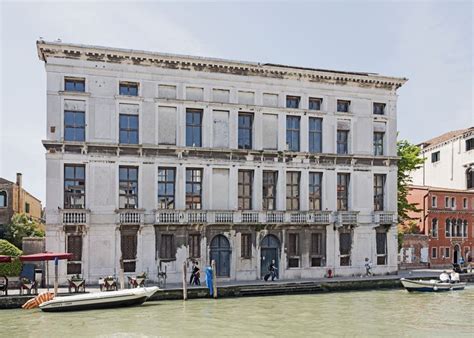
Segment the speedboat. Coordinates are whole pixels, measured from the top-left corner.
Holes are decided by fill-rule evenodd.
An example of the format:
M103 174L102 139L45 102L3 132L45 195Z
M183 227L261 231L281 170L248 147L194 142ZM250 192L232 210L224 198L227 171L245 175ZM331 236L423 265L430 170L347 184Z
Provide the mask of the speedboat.
M401 282L407 291L411 292L415 291L428 292L452 291L463 290L467 284L463 282L443 282L439 280L412 280L401 278Z
M109 308L121 307L139 305L143 303L160 289L156 287L147 287L131 289L126 289L117 291L99 292L95 292L87 294L68 296L64 296L56 297L39 305L40 309L46 312L53 312L72 311Z

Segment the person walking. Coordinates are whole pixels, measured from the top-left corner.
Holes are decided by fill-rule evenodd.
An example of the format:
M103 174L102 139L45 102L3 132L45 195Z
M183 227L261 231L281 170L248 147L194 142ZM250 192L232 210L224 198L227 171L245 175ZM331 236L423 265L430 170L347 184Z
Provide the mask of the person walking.
M369 258L366 257L365 260L365 266L366 272L366 276L373 276L372 269L372 264L369 259Z
M192 269L190 279L190 285L201 285L200 280L200 270L198 266L198 262L193 261Z

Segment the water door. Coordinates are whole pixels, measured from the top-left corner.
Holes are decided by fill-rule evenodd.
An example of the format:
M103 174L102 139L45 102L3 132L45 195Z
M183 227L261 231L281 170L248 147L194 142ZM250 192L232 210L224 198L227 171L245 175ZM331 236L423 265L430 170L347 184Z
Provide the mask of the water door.
M272 261L275 260L275 265L279 270L279 258L280 246L280 242L276 236L272 235L267 235L261 242L261 269L260 273L262 278L269 273L268 269ZM277 271L277 275L280 273L278 269Z
M210 257L211 261L215 259L216 269L216 277L230 277L230 254L231 254L229 242L225 236L221 235L217 235L212 239L210 249Z

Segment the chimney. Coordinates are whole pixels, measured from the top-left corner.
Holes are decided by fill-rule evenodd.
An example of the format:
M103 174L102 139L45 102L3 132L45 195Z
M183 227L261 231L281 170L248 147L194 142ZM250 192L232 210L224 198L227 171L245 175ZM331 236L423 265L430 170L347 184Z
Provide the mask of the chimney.
M20 173L16 173L16 184L20 189L22 186L22 174Z

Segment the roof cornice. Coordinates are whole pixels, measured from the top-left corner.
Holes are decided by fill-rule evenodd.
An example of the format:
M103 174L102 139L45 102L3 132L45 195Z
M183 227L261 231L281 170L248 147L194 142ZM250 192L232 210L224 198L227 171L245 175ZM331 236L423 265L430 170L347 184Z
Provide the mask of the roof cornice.
M161 68L223 73L235 75L256 76L273 78L305 80L309 82L318 82L340 84L350 84L362 87L372 87L390 90L395 90L402 86L408 79L403 78L383 76L373 73L351 72L306 68L264 63L259 63L192 56L161 53L137 50L114 48L57 42L50 42L39 40L37 44L37 51L39 59L45 62L50 58L65 58L99 62L160 67Z

